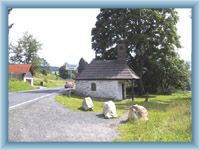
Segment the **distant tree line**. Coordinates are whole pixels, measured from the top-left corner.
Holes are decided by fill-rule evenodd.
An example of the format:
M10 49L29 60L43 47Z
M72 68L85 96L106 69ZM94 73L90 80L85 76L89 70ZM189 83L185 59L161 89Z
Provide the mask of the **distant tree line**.
M128 63L140 77L140 80L136 81L136 85L135 89L139 94L152 93L164 93L166 94L171 93L175 90L184 90L188 89L191 85L191 75L189 71L190 65L181 59L176 51L177 48L181 48L181 46L177 32L176 24L179 19L176 10L171 8L163 9L132 9L128 8L126 9L101 9L99 14L94 28L93 28L91 33L92 37L92 47L96 54L96 59L116 59L117 53L116 49L114 48L116 43L119 39L123 39L127 41L128 53Z
M88 64L82 57L79 61L79 62L77 70L67 70L66 67L66 63L62 66L59 68L59 76L64 79L75 79L77 75L83 71Z
M67 70L66 67L66 63L63 64L65 65L62 65L59 69L59 76L64 79L75 79L77 74L77 70Z

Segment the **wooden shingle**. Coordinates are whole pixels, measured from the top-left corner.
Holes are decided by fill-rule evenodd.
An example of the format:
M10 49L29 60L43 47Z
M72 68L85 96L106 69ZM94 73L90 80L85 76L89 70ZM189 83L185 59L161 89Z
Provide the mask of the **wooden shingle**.
M126 80L139 79L139 78L133 70L128 66L126 62L122 61L114 60L94 60L77 76L76 80Z

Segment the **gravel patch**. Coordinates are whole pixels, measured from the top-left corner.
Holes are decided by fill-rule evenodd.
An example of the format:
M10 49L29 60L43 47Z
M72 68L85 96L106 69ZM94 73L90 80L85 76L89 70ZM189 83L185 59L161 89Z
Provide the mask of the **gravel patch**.
M69 109L64 108L63 106L55 102L55 95L53 95L43 99L39 101L27 104L16 108L9 111L9 141L12 142L31 142L46 141L50 142L61 141L69 141L67 142L74 141L100 141L98 142L107 141L111 141L116 138L120 136L117 130L120 122L126 119L126 116L116 119L104 119L101 113L89 112L74 112Z

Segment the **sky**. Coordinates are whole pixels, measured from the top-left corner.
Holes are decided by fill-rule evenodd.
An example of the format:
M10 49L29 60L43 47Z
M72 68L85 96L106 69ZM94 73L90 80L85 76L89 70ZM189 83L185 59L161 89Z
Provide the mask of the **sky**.
M56 66L61 67L66 61L70 64L77 64L82 56L87 62L91 62L91 61L95 56L94 50L92 50L91 43L91 30L95 25L96 21L96 17L99 13L101 9L94 9L92 8L88 9L84 8L80 9L69 8L65 9L35 9L31 8L27 9L13 9L9 16L9 24L14 23L14 25L11 29L9 33L9 41L14 43L23 36L23 33L27 32L31 34L42 44L42 48L38 53L41 58L45 58L51 66ZM179 17L179 21L177 24L178 33L181 37L180 41L181 41L182 48L177 50L181 58L186 61L191 62L191 57L192 47L191 42L192 38L191 31L191 9L177 9Z

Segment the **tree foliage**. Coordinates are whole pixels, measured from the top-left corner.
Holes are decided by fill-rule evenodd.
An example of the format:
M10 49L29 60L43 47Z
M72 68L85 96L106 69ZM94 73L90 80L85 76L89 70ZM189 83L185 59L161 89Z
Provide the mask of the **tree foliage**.
M127 42L129 60L128 64L132 67L141 78L138 83L142 95L145 91L146 92L171 91L173 89L184 88L185 83L188 82L188 66L179 57L175 49L180 48L181 46L179 41L179 37L177 33L176 24L178 20L177 12L173 9L167 8L169 9L101 9L100 13L97 17L97 21L95 26L92 30L92 47L96 53L96 59L115 59L117 54L115 47L117 40L122 39L126 40Z
M33 37L33 35L32 35L27 32L25 33L24 33L23 37L18 40L16 44L10 44L9 49L9 61L10 63L23 64L32 64L33 68L33 73L37 72L37 71L42 73L46 75L50 72L49 64L48 63L44 58L40 58L38 55L38 52L41 48L42 44Z
M66 66L64 65L60 67L59 70L59 76L64 79L66 79L70 76L68 76L68 71L66 70Z
M49 64L44 58L40 58L39 56L35 57L34 57L32 61L32 64L34 72L39 72L43 74L43 75L47 75L47 74L51 73L50 65Z
M30 34L26 32L27 33L24 33L23 37L19 39L15 45L13 44L10 45L11 54L10 59L11 62L18 63L26 63L24 64L32 63L33 59L36 57L38 57L37 53L41 48L41 44Z
M63 63L65 64L59 68L59 76L64 79L75 79L77 74L77 70L72 69L68 68L69 66L70 65L66 62L67 63Z
M81 73L85 68L88 64L82 57L79 61L78 72L79 73Z

